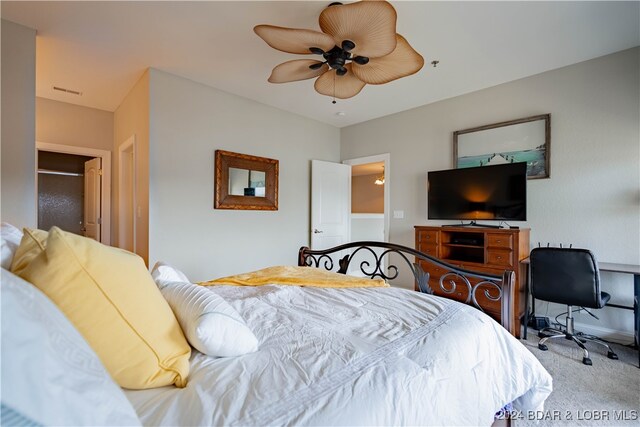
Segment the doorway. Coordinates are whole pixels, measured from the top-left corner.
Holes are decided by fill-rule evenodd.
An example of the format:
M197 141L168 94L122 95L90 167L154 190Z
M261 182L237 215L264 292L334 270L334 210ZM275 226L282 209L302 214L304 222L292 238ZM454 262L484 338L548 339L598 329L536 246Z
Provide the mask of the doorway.
M137 176L136 159L136 149L135 134L120 145L118 149L118 240L118 247L129 251L135 253L137 248L136 240L137 230L137 219L136 208L137 204L136 189Z
M54 225L66 231L91 238L106 244L110 244L110 152L101 150L36 142L36 203L38 214L38 228L48 230Z
M390 154L378 155L346 160L342 162L351 166L351 213L350 217L351 233L351 241L376 241L389 242L389 214ZM365 252L356 254L350 264L350 270L348 274L359 276L363 275L361 268L363 262L375 265L370 255ZM373 250L377 257L381 257L385 249L378 248ZM387 259L381 259L380 266L383 271L387 262Z
M352 166L351 199L351 219L352 241L361 240L389 241L390 211L390 153L345 160L343 163Z

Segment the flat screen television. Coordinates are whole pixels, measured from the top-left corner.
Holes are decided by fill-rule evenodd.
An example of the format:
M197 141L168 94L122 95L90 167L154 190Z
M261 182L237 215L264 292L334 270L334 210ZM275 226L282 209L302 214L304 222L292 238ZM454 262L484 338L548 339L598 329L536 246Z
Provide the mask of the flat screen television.
M526 221L527 179L526 173L527 167L526 162L490 166L445 170L428 172L428 219L441 220L474 220Z

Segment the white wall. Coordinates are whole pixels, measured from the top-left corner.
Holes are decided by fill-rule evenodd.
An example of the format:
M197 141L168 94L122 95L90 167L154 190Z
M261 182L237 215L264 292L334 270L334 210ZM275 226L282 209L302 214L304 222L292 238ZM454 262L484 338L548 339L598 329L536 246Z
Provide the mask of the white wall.
M440 224L427 220L426 171L453 168L452 132L482 125L551 112L551 178L528 181L528 222L518 224L531 227L531 243L572 243L576 246L590 248L601 261L640 264L640 48L635 48L599 58L345 128L341 132L341 159L347 159L382 152L390 152L392 165L391 210L405 210L405 219L391 219L390 241L410 246L414 245L414 224ZM575 322L588 323L619 331L629 340L633 331L632 312L606 307L599 312L602 322L580 314ZM602 273L603 289L613 294L613 302L630 306L634 303L632 277L618 274ZM539 303L537 312L541 315L555 315L560 307Z
M36 140L40 142L99 149L113 151L114 116L112 112L76 105L49 99L37 97L35 105L36 111Z
M310 160L315 159L339 162L340 151L339 129L249 100L163 72L152 69L150 73L150 169L149 232L150 264L163 259L184 270L191 279L199 281L274 265L296 265L299 246L308 245L310 208ZM279 159L279 209L275 211L213 210L214 176L214 151L220 149L271 158Z
M9 222L19 227L35 227L37 223L35 186L35 38L36 34L35 30L5 20L1 20L1 109L2 115L1 146L1 213L2 221Z
M149 73L147 70L130 91L114 113L114 135L113 142L112 216L113 220L112 233L112 240L115 246L119 246L118 238L119 234L119 211L120 207L119 200L119 147L133 136L135 137L136 147L136 181L135 185L136 193L136 205L134 209L136 217L136 243L135 252L147 262L149 254L149 226L148 222L149 214L149 129L150 125L149 106L150 99L149 88Z

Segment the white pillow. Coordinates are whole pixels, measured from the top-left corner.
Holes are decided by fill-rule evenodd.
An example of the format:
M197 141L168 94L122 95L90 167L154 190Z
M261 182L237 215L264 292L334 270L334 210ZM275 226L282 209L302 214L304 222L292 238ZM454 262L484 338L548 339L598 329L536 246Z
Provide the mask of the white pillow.
M185 275L178 270L165 263L157 263L152 272L152 276L172 309L189 343L200 352L211 356L224 357L237 356L258 351L258 340L239 314L220 296L203 287L189 283Z
M187 283L192 283L183 272L176 268L166 263L162 262L157 262L154 266L151 272L152 277L156 284L161 288L170 283L174 282Z
M19 229L10 224L3 222L0 227L1 243L1 267L5 269L9 270L15 253L20 243L24 233Z
M137 415L121 389L110 377L97 355L54 303L34 286L2 268L0 280L2 327L2 370L1 374L2 392L2 406L14 411L23 417L41 425L141 425Z

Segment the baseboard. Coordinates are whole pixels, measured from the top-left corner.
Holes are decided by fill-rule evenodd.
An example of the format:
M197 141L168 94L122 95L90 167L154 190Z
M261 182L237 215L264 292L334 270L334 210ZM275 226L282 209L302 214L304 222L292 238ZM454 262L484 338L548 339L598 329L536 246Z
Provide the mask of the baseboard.
M608 341L619 343L625 345L629 345L634 343L634 336L632 332L620 331L599 326L575 322L574 324L575 330L588 334L597 336Z

